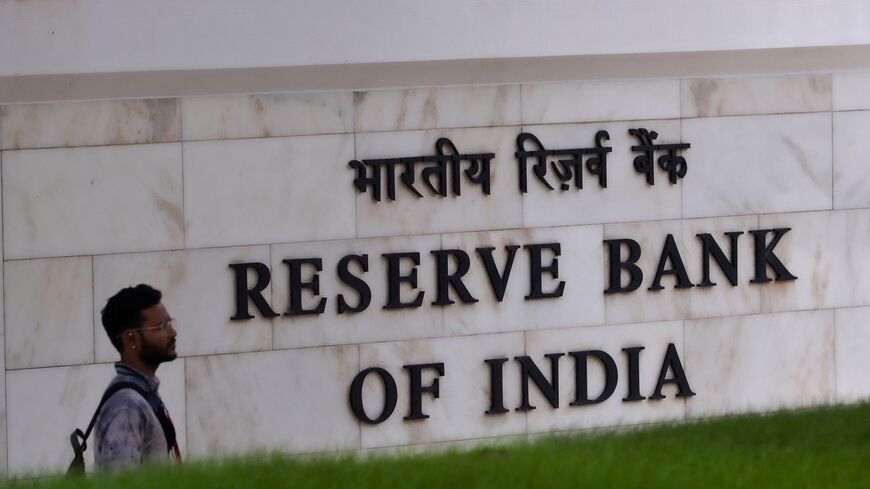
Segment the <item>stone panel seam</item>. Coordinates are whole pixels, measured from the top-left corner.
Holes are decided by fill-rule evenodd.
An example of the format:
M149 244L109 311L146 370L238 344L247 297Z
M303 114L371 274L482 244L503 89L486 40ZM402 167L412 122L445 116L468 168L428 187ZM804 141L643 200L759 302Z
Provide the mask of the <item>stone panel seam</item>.
M7 390L8 371L5 370L5 332L4 334L4 350L3 354L4 358L4 376L3 380L4 398L4 420L5 426L4 433L5 453L5 468L4 473L9 474L9 411L8 407L9 403L9 398Z
M268 243L244 244L233 245L207 246L195 248L180 248L164 249L129 251L122 251L98 253L73 255L47 256L38 256L22 258L13 258L4 260L4 263L21 262L37 260L44 260L70 258L95 257L108 257L124 255L154 254L159 253L176 253L230 249L237 248L247 248L266 247L276 245L286 245L310 243L315 243L355 239L353 238L337 238L323 240L298 242L276 243L272 244Z
M834 134L835 129L834 126L834 113L832 110L830 119L831 125L830 143L831 145L831 210L835 209L836 196L835 195L835 178L836 158L834 139L835 135Z
M363 450L363 438L362 440L363 432L362 434L363 428L362 422L359 418L356 421L358 432L358 444L359 450ZM361 353L361 345L356 343L357 359L358 361L357 372L362 372Z
M445 311L446 307L443 306L438 308L441 310L439 311L441 326L441 332L440 337L446 337L445 333L446 331L446 316ZM439 234L439 250L444 250L444 234ZM438 273L436 269L436 274ZM437 265L435 268L437 269Z
M840 395L838 383L839 373L837 360L838 356L838 350L837 335L839 327L839 309L833 309L833 346L832 351L834 372L833 381L834 386L832 403L838 403L840 400Z
M180 142L193 143L200 143L215 142L230 141L265 140L277 139L300 138L327 136L343 136L351 134L353 133L346 132L328 132L304 134L273 135L267 136L254 136L232 137L184 140ZM394 132L392 131L380 131L383 132Z
M685 186L681 179L680 192L680 219L683 220L685 219L685 211L684 207L685 203L685 194L684 190ZM680 117L679 122L679 142L683 142L684 117ZM680 109L680 115L682 116L682 85L684 82L682 79L680 82L680 96L679 101Z
M185 427L185 449L189 454L189 438L190 430L188 420L188 391L187 386L188 382L187 369L187 361L183 359L183 379L184 401L185 410L184 411L184 418L183 422Z
M280 352L286 352L345 347L396 343L412 341L422 341L455 338L471 338L479 336L502 335L521 333L525 334L532 330L510 330L508 331L494 331L470 334L460 334L448 336L432 336L386 340L365 341L353 343L334 343L299 347L277 348L270 350L252 350L229 352L223 352L188 355L179 358L190 359L215 357L233 355L244 355L261 353L269 351ZM579 326L571 326L535 329L534 332L544 332L602 327L614 327L673 322L683 322L684 331L686 322L696 322L722 320L733 318L744 318L748 317L817 312L845 309L870 307L870 303L865 305L840 306L825 308L789 310L734 315L668 319L611 324L599 324ZM20 371L37 369L84 366L88 364L64 364L60 365L25 367L11 369L7 371ZM113 362L97 362L94 364L113 364Z
M270 346L269 351L274 351L275 349L274 339L275 335L275 330L277 326L277 322L274 317L270 319ZM275 304L275 288L271 280L269 285L270 293L270 298L271 304ZM268 259L269 261L267 266L271 268L273 266L272 257L272 251L273 245L268 245L268 250L269 254Z
M148 141L150 142L134 143L106 144L70 145L66 146L25 147L21 148L6 148L2 151L26 152L48 150L69 150L84 149L107 148L119 148L128 147L132 148L145 146L164 145L173 145L182 143L182 141Z
M359 216L358 207L359 193L355 194L353 199L354 205L354 234L355 238L359 238ZM354 159L358 159L357 148L356 132L352 133L353 147L353 155Z
M520 123L521 129L525 125L526 117L523 101L523 95L527 84L521 83L518 84L519 89L519 93L518 97L519 101L520 117Z
M864 112L870 112L870 108L860 108L858 109L844 109L834 110L831 112L838 113L843 113Z
M2 219L3 215L3 209L6 207L2 204L5 199L7 192L2 191L3 187L3 180L2 176L4 172L3 169L4 169L3 158L5 151L0 150L0 195L0 218L0 234L2 234L2 242L0 248L2 248L2 252L4 261L5 261L5 248L6 238L7 234L2 232L2 228L5 224L5 220ZM4 316L3 330L5 335L5 318Z
M181 138L180 144L181 152L181 190L182 220L181 224L182 228L182 248L187 248L187 224L185 208L186 195L185 188L185 173L184 154L185 150L184 131L184 123L181 99L176 99L179 113Z
M528 422L529 411L525 411L523 414L523 432L526 436L530 435L529 431ZM528 355L527 336L527 330L522 330L523 344L523 355L526 356Z
M685 117L681 119L689 120L718 119L748 117L768 117L787 116L802 115L823 114L831 111L826 109L819 110L790 111L782 112L771 112L757 113L735 114L724 115Z
M92 311L92 317L91 324L93 349L92 352L92 364L96 362L97 337L96 318L96 310L95 303L96 299L95 288L95 260L93 256L91 256L91 276L92 294L90 303Z
M682 118L678 116L672 117L649 117L627 118L600 120L581 120L565 122L524 122L523 126L527 127L532 126L557 126L580 125L607 124L632 123L641 122L671 122L680 121ZM498 126L501 127L515 127L513 126ZM778 114L769 114L772 115L780 115ZM761 115L768 115L766 114L758 114Z

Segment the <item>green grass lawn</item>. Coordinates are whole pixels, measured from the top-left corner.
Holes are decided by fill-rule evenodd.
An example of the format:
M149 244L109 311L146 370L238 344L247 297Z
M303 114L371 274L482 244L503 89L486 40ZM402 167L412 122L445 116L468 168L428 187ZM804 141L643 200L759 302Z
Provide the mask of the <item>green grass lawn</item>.
M629 431L543 438L535 442L481 447L470 450L390 457L326 457L314 459L290 459L277 456L265 459L186 464L89 477L72 481L53 479L8 482L6 487L89 488L143 488L147 487L186 488L271 487L302 488L436 488L443 489L507 487L552 488L580 487L625 488L727 488L738 487L767 488L870 488L870 404L795 412L783 412L765 416L732 417L696 423L652 427Z

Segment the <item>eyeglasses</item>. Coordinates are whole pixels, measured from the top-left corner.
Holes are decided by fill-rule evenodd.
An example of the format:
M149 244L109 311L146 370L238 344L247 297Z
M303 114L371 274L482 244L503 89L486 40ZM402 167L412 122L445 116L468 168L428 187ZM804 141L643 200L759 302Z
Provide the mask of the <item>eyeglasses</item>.
M173 317L162 322L155 326L135 328L125 330L125 334L128 331L136 331L153 330L157 330L164 334L166 334L170 329L175 330L175 320Z

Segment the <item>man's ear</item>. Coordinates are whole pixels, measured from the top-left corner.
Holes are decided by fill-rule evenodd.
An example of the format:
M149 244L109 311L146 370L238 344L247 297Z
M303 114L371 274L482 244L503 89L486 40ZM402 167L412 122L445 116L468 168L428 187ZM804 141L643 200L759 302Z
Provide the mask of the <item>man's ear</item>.
M131 350L135 351L139 349L140 345L140 337L132 330L125 330L121 335L122 351L126 351Z

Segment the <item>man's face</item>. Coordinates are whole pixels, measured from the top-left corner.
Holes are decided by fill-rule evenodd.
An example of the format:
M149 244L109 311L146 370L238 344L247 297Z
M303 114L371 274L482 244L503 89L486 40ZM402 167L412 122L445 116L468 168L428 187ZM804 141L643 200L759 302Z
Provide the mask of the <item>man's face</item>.
M155 365L165 362L174 360L177 356L175 348L177 332L174 328L171 317L162 303L158 304L142 311L144 319L140 333L142 339L141 343L140 358L147 363Z

